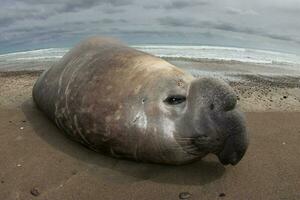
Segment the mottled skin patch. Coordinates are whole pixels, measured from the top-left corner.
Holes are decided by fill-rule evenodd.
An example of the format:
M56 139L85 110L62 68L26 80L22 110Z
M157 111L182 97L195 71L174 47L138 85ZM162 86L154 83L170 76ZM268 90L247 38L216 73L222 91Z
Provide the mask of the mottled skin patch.
M237 114L229 114L221 109L216 114L211 114L206 110L207 104L217 96L212 88L202 89L200 93L193 89L192 94L190 88L194 88L201 83L188 74L160 58L136 50L126 46L115 40L94 37L84 41L75 47L61 59L59 63L43 73L34 86L33 93L34 100L40 109L45 112L50 119L70 137L96 151L106 152L117 157L124 157L142 161L172 164L182 164L201 158L210 152L220 153L226 144L226 138L231 134L224 131L217 131L207 128L203 124L208 123L215 127L219 122L224 123L229 117L242 118ZM247 139L243 120L235 120L233 127L243 127L235 131L236 137L243 142L241 149L245 152L247 145ZM187 101L175 107L167 105L164 101L168 96L173 94L187 96ZM213 140L209 141L205 148L195 145L195 139L204 134L213 135L218 141ZM209 80L217 84L212 87L219 88L223 95L235 95L228 85L214 80ZM213 116L218 115L215 120L205 118L206 115ZM225 126L217 125L221 129L229 129ZM196 128L200 123L204 128ZM223 119L223 115L231 115Z

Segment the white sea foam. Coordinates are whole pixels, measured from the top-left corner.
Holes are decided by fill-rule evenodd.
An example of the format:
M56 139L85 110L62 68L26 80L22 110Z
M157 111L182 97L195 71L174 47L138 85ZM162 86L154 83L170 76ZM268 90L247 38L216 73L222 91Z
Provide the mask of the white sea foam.
M131 47L133 47L139 50L153 54L157 56L164 57L174 58L195 59L209 59L220 60L235 61L255 63L262 63L269 64L273 63L284 64L300 64L300 56L294 54L282 53L270 51L252 49L240 48L229 47L207 46L185 46L151 45L136 45ZM20 52L5 54L0 55L0 62L7 61L30 60L57 60L63 56L69 49L67 48L51 48L49 49L43 49L30 51Z
M65 48L51 48L49 49L44 49L29 51L4 54L0 55L0 70L34 70L45 69L51 65L54 62L60 59L69 49Z
M19 52L4 54L0 55L0 61L4 61L25 60L46 60L44 59L55 60L60 58L69 50L66 48L51 48L49 49L34 50L32 51Z
M182 46L160 45L135 45L134 48L146 52L165 58L174 58L178 60L184 59L184 61L206 59L236 61L250 63L267 64L268 66L261 67L261 70L257 71L257 69L253 70L247 69L247 73L257 73L261 74L266 73L270 74L270 72L280 69L286 70L286 74L294 74L295 72L300 75L300 56L293 54L282 53L270 51L252 49L228 47L208 46ZM45 69L58 60L70 49L67 48L52 48L48 49L44 49L29 51L12 53L0 55L0 70L13 70L36 69ZM194 72L194 74L203 74L210 73L210 74L226 76L225 72L215 71L214 70L210 71L198 69L193 69L189 68L189 70ZM240 73L240 71L232 68L231 74ZM282 70L277 74L281 74Z
M152 46L154 45L144 46L137 45L132 47L134 47L140 50L162 57L178 58L193 59L212 59L217 60L236 61L252 63L270 64L274 63L285 64L300 64L300 57L294 54L282 53L270 51L252 49L240 48L228 47L206 46L166 46L168 45L160 46Z

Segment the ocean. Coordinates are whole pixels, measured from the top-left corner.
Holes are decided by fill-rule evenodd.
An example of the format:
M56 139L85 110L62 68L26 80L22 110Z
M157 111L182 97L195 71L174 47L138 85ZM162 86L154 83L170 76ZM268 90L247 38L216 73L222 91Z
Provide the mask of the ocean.
M226 76L229 74L250 74L275 75L281 75L300 76L300 56L294 54L282 53L270 51L242 48L210 46L183 46L161 45L134 45L133 48L156 55L190 72L196 76L201 75ZM37 70L46 69L61 58L70 48L50 48L48 49L44 49L29 51L4 54L0 55L0 71L25 70Z

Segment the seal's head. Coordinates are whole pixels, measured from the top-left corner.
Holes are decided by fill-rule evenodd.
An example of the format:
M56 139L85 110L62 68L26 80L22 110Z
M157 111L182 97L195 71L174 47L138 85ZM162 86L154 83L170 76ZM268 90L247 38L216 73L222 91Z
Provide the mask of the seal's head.
M238 163L245 153L248 145L248 140L244 118L241 112L236 109L237 96L236 95L232 88L222 81L210 78L203 78L199 79L194 79L185 90L174 90L168 93L167 97L163 99L164 107L173 115L168 115L173 120L175 127L174 138L181 148L189 155L197 157L202 157L209 153L213 153L217 155L221 163L225 165L230 164L234 165ZM168 124L163 125L168 127Z

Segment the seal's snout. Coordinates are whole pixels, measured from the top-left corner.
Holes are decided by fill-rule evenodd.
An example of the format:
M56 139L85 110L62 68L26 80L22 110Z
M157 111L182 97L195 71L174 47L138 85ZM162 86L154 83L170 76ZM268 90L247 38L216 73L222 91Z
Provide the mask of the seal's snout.
M202 103L203 105L201 106L208 108L213 111L229 111L234 109L237 103L237 96L233 90L229 85L222 81L216 79L210 78L202 78L194 81L191 85L190 91L194 93L200 94L197 101Z
M203 79L198 79L193 82L190 88L190 94L199 94L196 96L190 96L191 101L196 104L200 104L199 109L190 112L194 112L194 116L199 116L194 118L194 126L198 136L195 143L201 151L206 150L207 152L211 152L217 155L221 163L225 165L232 164L230 165L235 165L243 158L248 146L248 139L244 116L236 107L237 103L237 95L229 85L216 79L208 78L201 78Z

